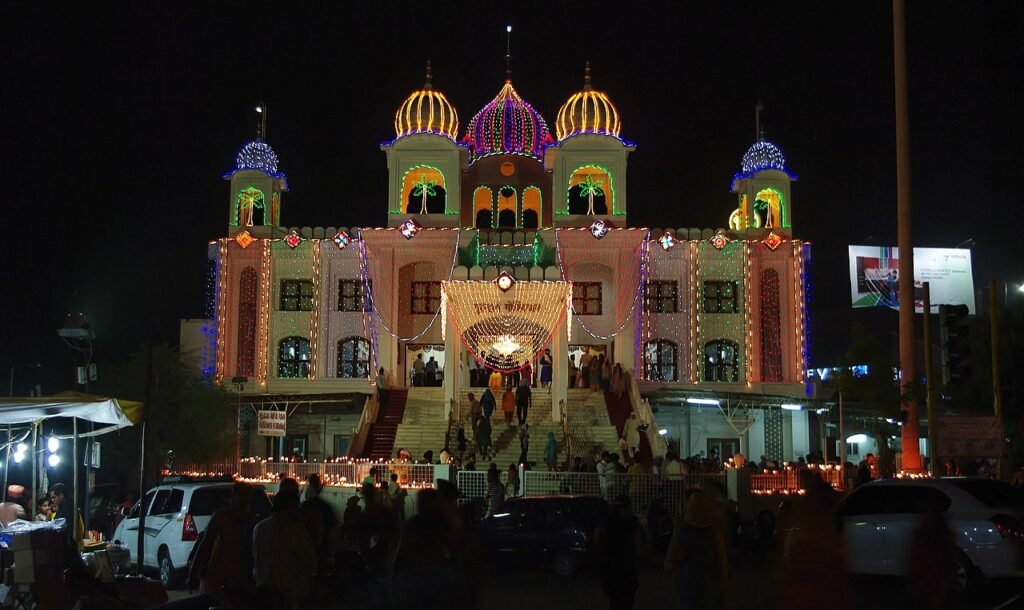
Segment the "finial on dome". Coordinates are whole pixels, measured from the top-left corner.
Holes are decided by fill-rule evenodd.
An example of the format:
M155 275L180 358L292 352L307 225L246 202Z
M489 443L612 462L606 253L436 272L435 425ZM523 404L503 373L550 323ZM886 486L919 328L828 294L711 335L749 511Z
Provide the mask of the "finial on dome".
M591 67L588 59L585 64L585 70L584 85L583 90L588 91L592 90L591 77Z
M432 72L431 61L428 59L426 63L426 68L425 83L423 89L426 90L432 90Z
M511 65L510 42L512 27L511 25L507 25L506 28L507 38L506 43L506 54L505 58L506 62L506 83L511 83Z

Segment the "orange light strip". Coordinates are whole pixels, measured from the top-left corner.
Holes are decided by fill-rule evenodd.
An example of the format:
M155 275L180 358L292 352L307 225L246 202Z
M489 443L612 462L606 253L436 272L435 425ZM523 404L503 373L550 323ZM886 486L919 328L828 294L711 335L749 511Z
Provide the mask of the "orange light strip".
M228 248L228 238L221 238L219 242L219 264L217 284L217 327L215 377L215 382L220 383L225 375L227 341L225 335L226 331L227 295L228 288L227 284Z
M271 240L265 238L261 243L261 268L258 307L257 350L257 368L256 375L259 385L265 385L269 367L269 352L268 348L269 338L270 300L272 269L271 246Z
M699 359L701 351L698 344L700 315L698 306L700 285L699 260L698 249L700 241L689 241L690 255L690 307L691 311L690 322L690 379L692 384L697 384L699 380Z
M748 388L752 387L753 380L752 349L753 336L752 317L752 304L751 279L752 273L751 250L748 242L743 242L743 249L744 268L743 287L744 309L745 361L745 366L746 384Z
M321 269L321 240L315 239L310 242L313 250L312 265L312 273L313 291L312 295L313 305L310 321L310 371L308 376L310 380L316 379L319 363L320 316L322 309L320 268Z

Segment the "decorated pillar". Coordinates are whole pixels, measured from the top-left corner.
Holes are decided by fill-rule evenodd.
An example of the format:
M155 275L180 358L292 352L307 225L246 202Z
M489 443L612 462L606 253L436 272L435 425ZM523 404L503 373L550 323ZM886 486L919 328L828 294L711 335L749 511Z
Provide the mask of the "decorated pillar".
M444 405L443 416L447 420L451 413L453 400L457 401L459 397L459 389L461 381L463 355L457 329L454 324L446 324L444 331L445 359L445 367L443 380L444 386ZM441 306L447 307L446 303Z

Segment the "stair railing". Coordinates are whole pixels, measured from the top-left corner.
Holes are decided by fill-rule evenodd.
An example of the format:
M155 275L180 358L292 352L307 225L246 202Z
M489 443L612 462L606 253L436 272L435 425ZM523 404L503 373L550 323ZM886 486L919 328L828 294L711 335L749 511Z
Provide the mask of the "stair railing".
M573 460L572 436L569 427L566 407L564 398L559 402L560 420L563 433L563 442L566 449L567 463L571 467Z
M646 434L654 457L663 456L667 453L667 441L658 433L658 429L653 412L648 401L642 398L634 375L628 375L629 383L629 396L631 404L634 410L642 423L647 424Z
M367 439L370 426L375 423L378 417L381 397L379 391L374 391L368 398L364 405L360 419L352 432L352 437L346 456L352 458L361 457Z

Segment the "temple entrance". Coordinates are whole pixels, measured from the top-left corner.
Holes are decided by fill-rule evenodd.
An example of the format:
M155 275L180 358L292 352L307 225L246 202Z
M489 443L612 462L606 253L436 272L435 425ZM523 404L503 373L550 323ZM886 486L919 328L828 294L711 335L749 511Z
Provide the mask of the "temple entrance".
M590 368L592 362L598 362L603 354L606 359L610 358L607 345L595 344L578 344L569 346L569 371L568 388L586 388L590 387L592 372Z
M445 366L445 346L432 344L407 344L405 355L405 372L404 377L406 387L439 387L443 385ZM417 362L422 362L422 368Z

